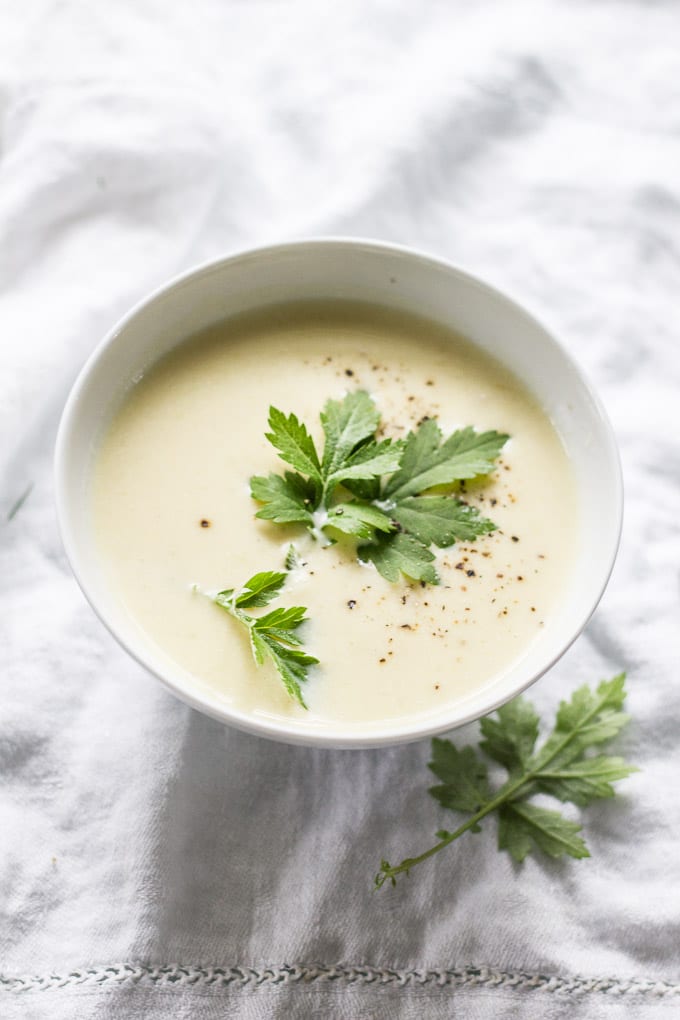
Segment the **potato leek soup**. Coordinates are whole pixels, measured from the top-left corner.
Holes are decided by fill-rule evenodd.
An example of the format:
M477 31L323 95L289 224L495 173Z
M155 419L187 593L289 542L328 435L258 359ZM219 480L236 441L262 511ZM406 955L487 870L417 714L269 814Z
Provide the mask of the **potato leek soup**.
M234 318L186 341L135 382L100 443L93 470L92 501L96 542L109 583L139 628L202 688L224 703L260 717L284 718L314 729L340 724L358 727L415 716L426 718L479 690L520 659L540 633L566 585L577 542L577 490L561 441L549 419L514 376L472 345L430 321L367 305L326 302L278 306ZM425 427L443 440L459 429L505 434L491 471L443 487L429 474L426 495L438 495L485 525L473 536L463 528L455 542L411 540L429 561L417 580L393 566L381 568L372 543L327 526L336 493L322 516L312 512L309 525L256 518L264 500L250 479L298 478L300 500L311 504L310 491L270 442L272 406L288 428L292 414L309 428L321 462L330 424L321 425L320 414L349 400L376 410L375 450L389 449L382 465L396 472L389 454ZM295 701L270 656L257 666L251 627L232 613L246 580L265 570L286 572L279 589L239 611L251 620L281 607L306 606L306 620L289 625L290 645L320 661L304 667L302 691L307 708ZM408 539L389 500L372 498L377 523L387 518L388 539ZM377 497L369 482L345 480L344 499ZM221 606L212 600L223 590L233 590Z

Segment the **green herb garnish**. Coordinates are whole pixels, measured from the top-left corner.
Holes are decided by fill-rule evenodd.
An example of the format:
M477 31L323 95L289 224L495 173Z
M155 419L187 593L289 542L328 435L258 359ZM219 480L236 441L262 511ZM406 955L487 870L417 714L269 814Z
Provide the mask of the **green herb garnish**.
M621 711L625 697L625 673L601 683L594 692L585 685L575 691L570 701L560 703L555 728L536 752L535 748L540 721L530 702L518 697L479 723L483 735L479 748L508 771L508 779L496 791L491 790L485 762L471 745L458 749L450 740L433 739L430 768L441 783L428 791L444 807L470 816L454 831L437 831L437 843L425 852L393 867L384 859L374 882L378 888L388 881L395 885L396 877L428 859L468 831L481 832L480 823L489 813L498 813L498 850L507 850L518 863L536 849L554 858L566 855L580 859L591 855L579 834L583 826L564 817L560 812L539 807L529 801L538 792L583 807L598 799L614 796L612 784L638 770L619 757L587 753L612 739L630 718Z
M380 413L366 391L355 391L340 401L328 400L320 417L325 439L323 457L319 457L312 436L296 416L270 407L268 438L282 459L296 471L251 477L251 496L262 504L256 516L276 523L305 525L316 540L324 536L330 545L334 530L358 539L358 558L373 562L383 576L394 583L401 573L414 579L438 584L431 544L444 549L459 540L473 541L477 536L493 531L497 526L451 492L442 493L442 488L489 473L509 436L493 431L479 434L471 428L459 429L445 440L435 420L426 418L404 441L377 440L375 433L380 423Z
M257 617L251 615L244 610L265 607L280 594L287 575L283 572L262 572L254 575L239 589L227 589L214 596L213 601L247 628L253 659L259 667L267 658L271 659L288 692L302 707L307 708L300 684L308 679L308 668L318 663L318 659L305 653L301 648L302 642L296 631L305 620L306 607L296 606L276 609ZM289 552L286 564L292 559L293 553Z

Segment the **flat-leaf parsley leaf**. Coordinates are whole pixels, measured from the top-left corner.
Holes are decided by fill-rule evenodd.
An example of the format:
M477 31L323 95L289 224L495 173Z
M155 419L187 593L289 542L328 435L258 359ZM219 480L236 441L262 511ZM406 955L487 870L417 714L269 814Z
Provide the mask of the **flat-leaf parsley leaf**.
M321 458L309 432L294 414L286 415L275 407L270 408L267 438L294 472L251 477L251 496L262 504L255 516L281 524L300 523L317 539L324 535L329 544L335 531L359 540L358 557L372 562L384 577L393 582L403 574L412 579L438 583L431 546L445 548L460 540L469 541L495 530L496 526L450 490L457 482L489 474L509 436L495 431L479 433L467 426L444 439L437 422L426 418L403 441L377 440L375 433L380 423L379 411L366 391L355 391L340 401L328 400L320 416L325 442Z
M226 589L213 596L213 601L247 629L252 654L256 664L260 666L268 659L272 661L287 691L302 707L307 708L302 694L301 683L307 680L309 667L318 663L318 659L306 653L301 647L302 641L297 631L306 618L306 608L299 606L276 608L263 615L255 616L245 610L265 607L280 594L286 579L287 572L269 572L255 573L240 589ZM289 552L286 566L293 555Z
M629 719L622 711L625 695L625 673L600 683L595 692L586 686L577 689L570 700L560 704L554 729L539 749L535 750L540 720L530 703L520 696L498 710L494 715L482 719L480 749L509 772L507 780L495 791L490 786L486 763L471 745L458 749L450 740L434 738L430 768L441 783L428 791L444 807L469 816L455 831L439 830L436 844L426 851L393 867L384 859L374 882L378 888L388 881L394 884L398 875L409 871L452 843L467 831L480 832L480 822L494 811L498 817L498 849L507 851L518 863L536 849L554 858L566 855L579 859L590 855L580 833L582 826L559 813L530 802L531 797L540 792L581 807L595 800L615 796L612 784L638 770L620 757L589 753L593 748L612 740Z

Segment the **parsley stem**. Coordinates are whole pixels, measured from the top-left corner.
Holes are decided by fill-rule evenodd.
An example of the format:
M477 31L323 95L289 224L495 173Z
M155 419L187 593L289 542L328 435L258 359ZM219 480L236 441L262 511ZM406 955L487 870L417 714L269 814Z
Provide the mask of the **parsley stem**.
M408 874L412 867L425 861L449 845L467 831L474 828L481 820L511 798L526 784L530 783L534 778L533 774L529 773L508 786L503 787L495 797L481 808L456 830L449 834L428 850L413 858L406 858L397 866L388 866L384 861L376 881L377 888L381 887L385 881L390 880L394 883L397 875L404 873Z

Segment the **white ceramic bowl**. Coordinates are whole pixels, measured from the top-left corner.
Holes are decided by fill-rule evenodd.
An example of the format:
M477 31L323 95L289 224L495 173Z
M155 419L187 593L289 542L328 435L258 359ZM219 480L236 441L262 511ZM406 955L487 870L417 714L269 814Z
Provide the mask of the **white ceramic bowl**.
M274 739L336 747L377 746L417 739L455 727L486 714L527 687L555 663L581 631L599 601L611 571L618 546L622 515L622 481L616 444L604 410L575 363L547 330L515 303L486 284L447 263L412 250L364 240L320 239L262 248L214 261L176 278L136 306L106 336L82 370L64 409L56 447L56 500L64 546L78 582L97 614L127 651L189 705L228 724ZM319 732L306 732L300 724L257 717L229 707L200 691L186 672L161 655L135 626L104 577L92 534L88 487L96 445L128 387L156 360L192 334L229 316L272 303L321 298L366 301L427 316L462 334L510 368L534 394L560 433L574 468L580 497L582 524L577 564L558 607L523 659L488 686L459 705L449 705L435 718L393 721L358 730L341 725Z

